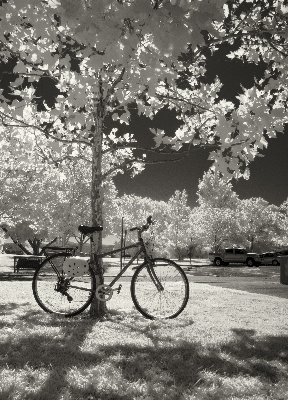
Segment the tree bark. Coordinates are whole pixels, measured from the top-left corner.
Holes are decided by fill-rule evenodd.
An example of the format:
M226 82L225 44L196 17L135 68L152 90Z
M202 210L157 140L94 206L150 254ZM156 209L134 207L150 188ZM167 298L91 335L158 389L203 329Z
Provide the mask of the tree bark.
M94 119L95 121L95 128L94 139L92 145L92 174L91 197L92 225L95 226L103 226L103 199L102 176L102 151L103 129L103 111L98 103ZM107 312L106 302L98 300L95 296L92 302L90 310L90 317L94 319L102 318ZM99 263L96 262L96 257L92 261L92 267L94 270L96 277L96 287L104 283L103 268L103 260L99 258ZM102 252L102 231L93 233L92 251L97 254Z
M254 237L252 237L250 245L250 252L253 252L254 248Z
M39 255L40 253L40 247L42 240L40 239L38 239L34 237L33 239L28 239L28 243L29 243L33 250L33 255Z

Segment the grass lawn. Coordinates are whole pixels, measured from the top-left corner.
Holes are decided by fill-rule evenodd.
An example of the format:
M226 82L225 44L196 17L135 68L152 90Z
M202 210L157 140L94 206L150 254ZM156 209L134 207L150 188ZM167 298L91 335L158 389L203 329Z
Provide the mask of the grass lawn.
M129 282L122 282L123 287L120 295L115 294L108 304L112 316L103 322L90 321L87 313L72 319L65 319L44 313L37 305L33 297L30 280L2 280L0 284L0 399L57 400L83 399L87 400L150 399L175 399L179 400L206 399L248 399L287 399L288 389L288 300L197 283L190 283L190 300L184 312L175 320L155 321L146 320L134 309L129 290Z

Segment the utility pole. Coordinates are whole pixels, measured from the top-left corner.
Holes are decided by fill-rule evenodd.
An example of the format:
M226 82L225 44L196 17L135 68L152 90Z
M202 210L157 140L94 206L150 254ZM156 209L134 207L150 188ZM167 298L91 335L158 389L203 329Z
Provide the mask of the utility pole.
M121 230L121 243L120 248L121 246L120 259L120 271L122 271L122 252L123 252L122 248L125 246L123 246L124 238L123 240L124 226L124 217L122 217Z

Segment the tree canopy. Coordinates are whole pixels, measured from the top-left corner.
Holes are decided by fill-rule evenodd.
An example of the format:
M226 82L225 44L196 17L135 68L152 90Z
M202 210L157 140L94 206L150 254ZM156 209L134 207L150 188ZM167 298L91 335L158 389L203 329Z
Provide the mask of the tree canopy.
M2 124L30 128L36 135L37 143L55 163L70 155L84 157L85 148L90 147L97 129L95 116L117 120L123 124L129 124L129 105L135 102L139 112L151 118L164 106L177 110L180 126L172 138L160 130L153 130L155 142L154 149L141 149L145 154L153 151L172 154L177 159L176 150L182 157L200 146L211 147L211 159L215 160L215 166L226 175L234 171L237 176L248 177L249 172L246 166L267 143L266 136L275 137L275 130L282 130L286 121L287 75L287 6L284 1L222 1L160 0L82 1L70 0L32 1L11 0L0 7L1 29L1 59L13 66L13 73L4 76L11 84L2 90L1 105ZM234 44L234 51L227 55L230 60L237 58L246 63L265 63L265 74L250 88L244 88L235 104L218 97L222 82L217 79L211 84L204 83L206 60L224 43ZM138 147L132 132L119 136L115 130L104 134L103 151L107 156L122 154L120 162L111 161L109 172L117 170L117 166L140 166L139 162L148 160L133 156L129 149Z

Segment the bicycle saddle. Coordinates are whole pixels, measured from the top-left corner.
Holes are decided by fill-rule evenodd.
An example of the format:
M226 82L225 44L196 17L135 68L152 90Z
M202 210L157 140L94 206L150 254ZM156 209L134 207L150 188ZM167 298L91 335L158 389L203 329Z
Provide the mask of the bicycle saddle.
M78 228L79 232L84 235L90 234L97 231L102 231L103 229L103 227L99 226L93 227L82 225L81 224Z

